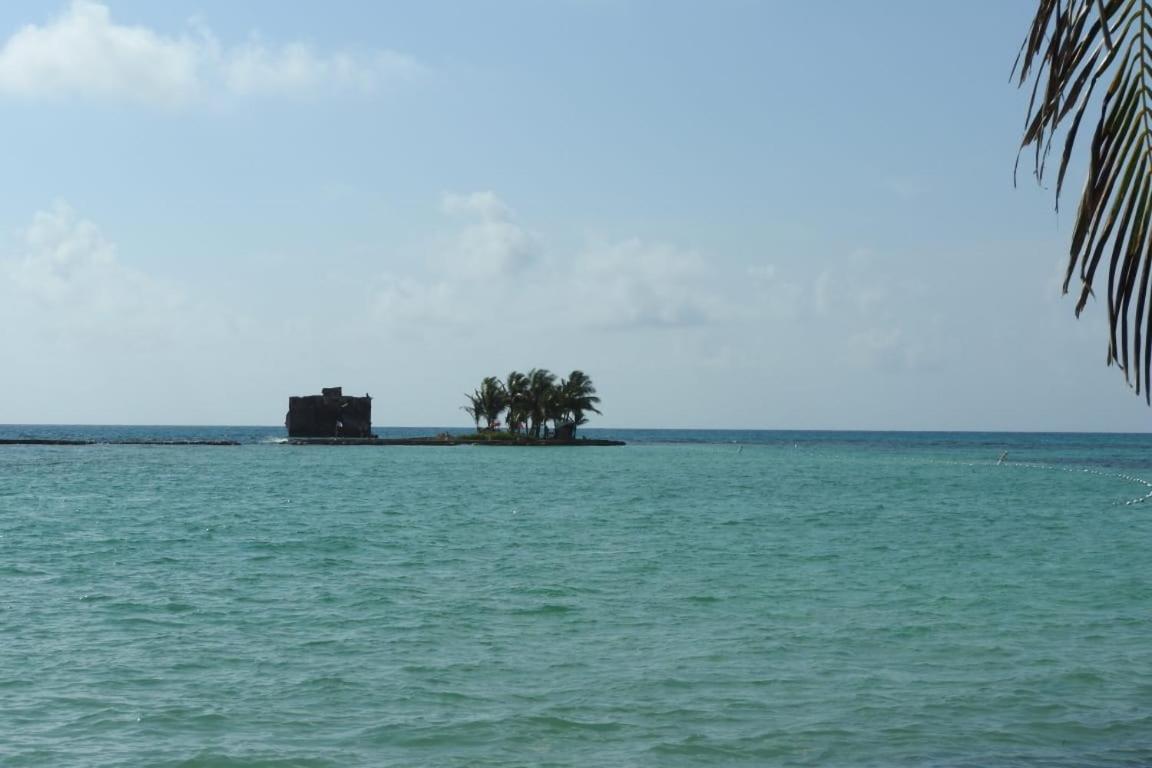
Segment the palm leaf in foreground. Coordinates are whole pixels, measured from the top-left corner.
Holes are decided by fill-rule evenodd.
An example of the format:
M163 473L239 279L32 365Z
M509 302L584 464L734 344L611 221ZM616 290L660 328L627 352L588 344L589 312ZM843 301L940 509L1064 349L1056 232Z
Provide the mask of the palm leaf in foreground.
M1107 259L1107 307L1110 329L1107 362L1116 364L1152 404L1152 307L1148 304L1152 285L1152 0L1039 0L1037 12L1016 63L1019 86L1034 80L1021 150L1033 146L1036 177L1042 181L1054 139L1064 133L1055 194L1058 201L1081 124L1089 110L1099 109L1088 158L1088 171L1072 234L1064 291L1076 280L1079 296L1075 310L1078 317L1092 293L1100 264ZM1096 90L1099 84L1107 83L1101 94Z

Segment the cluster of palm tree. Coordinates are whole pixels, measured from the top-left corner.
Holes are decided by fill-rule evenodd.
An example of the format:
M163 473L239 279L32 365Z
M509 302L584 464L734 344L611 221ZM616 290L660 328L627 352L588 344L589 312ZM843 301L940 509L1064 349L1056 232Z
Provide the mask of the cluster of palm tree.
M546 369L531 369L527 374L516 371L510 372L503 381L494 376L485 377L473 394L466 395L469 404L462 407L474 420L478 431L482 420L485 424L484 431L497 431L503 416L509 433L536 439L548 436L547 423L552 422L554 432L560 425L571 424L573 429L587 422L586 413L600 413L596 406L600 401L590 378L580 370L573 370L567 378L560 378Z

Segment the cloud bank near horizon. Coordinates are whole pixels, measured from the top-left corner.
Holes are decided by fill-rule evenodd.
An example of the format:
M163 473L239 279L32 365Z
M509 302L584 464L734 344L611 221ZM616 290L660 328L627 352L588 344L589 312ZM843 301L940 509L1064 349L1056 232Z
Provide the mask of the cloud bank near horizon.
M19 400L22 417L0 413L0 420L139 423L277 423L281 396L333 383L368 388L389 401L380 423L439 425L455 423L460 392L485 376L523 367L583 368L607 396L604 423L625 426L948 427L987 411L991 390L1002 403L1021 403L1033 385L1010 370L992 378L964 362L980 351L1016 356L1039 376L1078 375L1051 345L1023 346L1028 328L1000 327L995 316L975 315L944 292L945 283L964 284L961 272L943 279L912 271L865 248L800 269L784 262L733 263L719 255L631 236L556 247L548 233L535 231L494 191L443 195L439 229L412 250L378 257L362 282L343 281L340 256L320 275L307 269L292 281L231 294L218 293L177 268L159 277L140 254L122 253L112 238L62 201L34 214L15 246L0 254L0 324L19 331L0 336L0 357L33 365L38 389ZM1048 323L1070 325L1053 297ZM1093 328L1076 324L1076 343L1090 344ZM936 425L900 420L943 413ZM938 393L947 384L966 394L942 400ZM651 382L660 382L660 397L651 398Z

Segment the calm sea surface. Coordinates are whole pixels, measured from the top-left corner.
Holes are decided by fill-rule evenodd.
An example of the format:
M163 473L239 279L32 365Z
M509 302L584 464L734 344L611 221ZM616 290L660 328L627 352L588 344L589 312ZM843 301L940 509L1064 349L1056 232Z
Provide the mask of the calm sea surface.
M238 439L241 447L0 446L0 766L1139 766L1152 764L1152 497L1152 436L1089 435L588 431L631 441L624 448L296 447L275 443L279 428L6 427L0 436Z

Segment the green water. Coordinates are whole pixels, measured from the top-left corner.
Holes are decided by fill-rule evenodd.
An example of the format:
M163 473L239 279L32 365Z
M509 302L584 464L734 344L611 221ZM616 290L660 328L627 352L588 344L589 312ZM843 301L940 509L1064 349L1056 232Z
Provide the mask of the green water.
M1111 447L1018 436L1009 462L998 466L996 441L910 444L894 438L726 443L637 443L618 449L191 447L6 447L0 455L0 766L176 766L1130 766L1152 764L1152 503L1128 503L1148 494L1147 438Z

